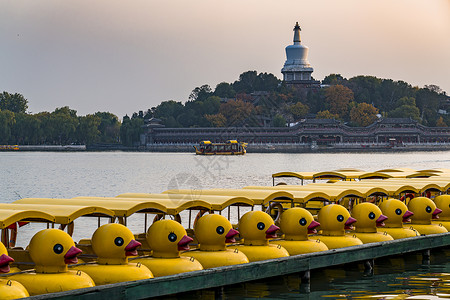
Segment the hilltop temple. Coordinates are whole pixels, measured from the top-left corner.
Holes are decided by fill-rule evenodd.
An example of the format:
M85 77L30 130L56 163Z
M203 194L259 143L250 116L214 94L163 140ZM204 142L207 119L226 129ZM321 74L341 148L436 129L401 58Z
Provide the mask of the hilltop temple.
M286 84L300 88L320 88L320 81L313 80L312 73L314 70L311 66L308 60L308 54L309 48L301 43L300 33L301 29L297 21L294 29L294 33L293 44L288 46L285 48L286 54L286 60L284 66L281 71L283 75L283 80Z

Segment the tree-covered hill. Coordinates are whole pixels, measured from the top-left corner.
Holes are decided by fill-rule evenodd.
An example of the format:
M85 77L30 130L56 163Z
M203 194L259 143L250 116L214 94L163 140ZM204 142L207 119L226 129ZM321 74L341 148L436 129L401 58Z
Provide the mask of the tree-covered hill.
M186 102L171 100L161 102L158 106L124 116L121 124L117 116L108 112L99 112L83 116L77 116L77 112L67 107L56 108L54 112L27 113L28 101L20 94L11 94L7 92L0 93L0 144L20 144L121 143L128 146L138 144L144 119L159 118L165 126L171 128L194 127L261 126L283 127L307 118L337 119L351 126L366 126L374 122L378 117L411 118L427 126L445 127L450 125L450 98L438 86L428 85L422 88L415 87L405 82L379 78L372 76L358 76L347 79L338 74L332 74L325 77L320 88L305 89L288 86L272 74L248 71L241 74L237 80L231 83L221 82L213 89L207 84L194 88Z

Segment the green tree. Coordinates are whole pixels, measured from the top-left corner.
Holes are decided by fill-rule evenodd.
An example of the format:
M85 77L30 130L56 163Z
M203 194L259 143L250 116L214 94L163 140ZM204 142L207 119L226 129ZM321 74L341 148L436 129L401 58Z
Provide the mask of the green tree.
M304 117L308 114L309 110L309 107L306 105L300 102L297 102L296 104L289 106L289 111L292 116L293 116L295 121Z
M25 113L28 107L28 103L27 99L25 99L23 95L19 94L20 93L11 94L5 91L4 92L0 94L0 109L3 110L7 110L11 111L15 113Z
M15 115L16 121L12 128L12 132L13 140L15 144L34 144L32 145L41 144L42 140L41 122L37 115L34 115L22 113L16 113Z
M78 117L79 123L77 130L78 141L82 143L87 145L91 144L100 140L100 135L99 126L101 123L101 118L95 115L89 114L89 115Z
M346 83L347 79L346 79L340 74L331 74L327 76L326 76L322 82L322 84L329 85L335 85L339 84L343 85Z
M377 119L378 109L373 106L373 105L365 103L360 103L350 110L350 118L352 122L358 126L364 127L369 125L376 121Z
M286 120L281 114L277 114L273 119L273 127L286 127Z
M123 117L122 125L120 129L120 133L121 141L124 146L126 146L130 147L138 145L140 141L140 135L142 132L142 125L144 125L144 119L137 116L130 118L127 115Z
M100 142L107 143L116 143L119 141L120 131L120 127L121 125L119 121L117 116L111 113L107 112L98 112L94 115L100 118L100 124L98 125L98 129L100 132Z
M50 125L52 129L53 136L52 137L53 142L64 145L65 144L69 144L77 140L76 134L76 130L78 126L79 122L76 111L71 109L67 106L55 109L55 111L51 113L50 121Z
M167 127L172 128L177 127L181 127L181 125L176 120L180 114L184 112L185 108L183 104L180 102L178 102L171 100L167 101L164 101L155 108L154 116L157 118L161 119L163 124Z
M212 94L212 91L210 86L206 84L200 87L196 87L191 93L189 96L189 100L194 101L199 100L197 101L202 101L204 100Z
M216 87L214 91L214 95L223 98L234 98L236 94L235 90L233 88L230 84L225 82L220 82Z
M420 121L420 111L416 106L410 105L402 105L388 113L388 116L392 118L411 118L417 121Z
M15 123L15 116L14 112L7 110L0 110L0 143L3 144L8 144L11 137L11 131L12 127Z

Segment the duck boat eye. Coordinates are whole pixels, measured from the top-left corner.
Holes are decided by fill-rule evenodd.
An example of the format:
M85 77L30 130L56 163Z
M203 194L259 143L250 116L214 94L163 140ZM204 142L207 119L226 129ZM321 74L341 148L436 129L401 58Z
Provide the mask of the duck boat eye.
M373 220L375 217L375 213L371 212L370 212L368 216L369 216L369 218Z
M303 218L299 220L299 224L303 226L304 226L308 223L307 222L305 218Z
M216 232L220 235L222 235L224 232L225 231L223 227L222 226L218 226L216 229Z
M125 243L124 242L123 238L119 237L116 237L114 241L115 245L120 247L121 246Z
M395 210L395 212L397 215L401 215L402 214L402 210L398 208L398 209Z
M55 246L54 244L53 251L57 254L61 254L63 252L64 248L61 244L56 244Z
M265 228L265 224L263 222L259 222L257 225L257 227L259 230L263 230Z
M345 219L344 218L342 215L338 215L337 218L338 221L341 222Z
M174 233L170 233L168 236L169 241L174 242L177 240L177 235Z
M426 212L429 213L433 212L432 211L432 208L429 206L426 207Z

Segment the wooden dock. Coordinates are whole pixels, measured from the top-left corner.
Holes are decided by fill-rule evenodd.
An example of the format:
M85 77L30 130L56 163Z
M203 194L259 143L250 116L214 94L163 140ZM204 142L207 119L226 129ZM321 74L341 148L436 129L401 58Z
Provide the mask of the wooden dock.
M310 270L352 263L364 263L369 270L373 265L374 259L415 252L420 252L426 257L430 255L430 250L450 246L450 233L439 234L382 242L325 251L316 253L306 254L239 265L222 267L144 280L99 286L71 291L34 296L28 299L87 299L91 300L114 299L143 299L211 288L215 288L229 285L297 273L303 273L306 280Z

